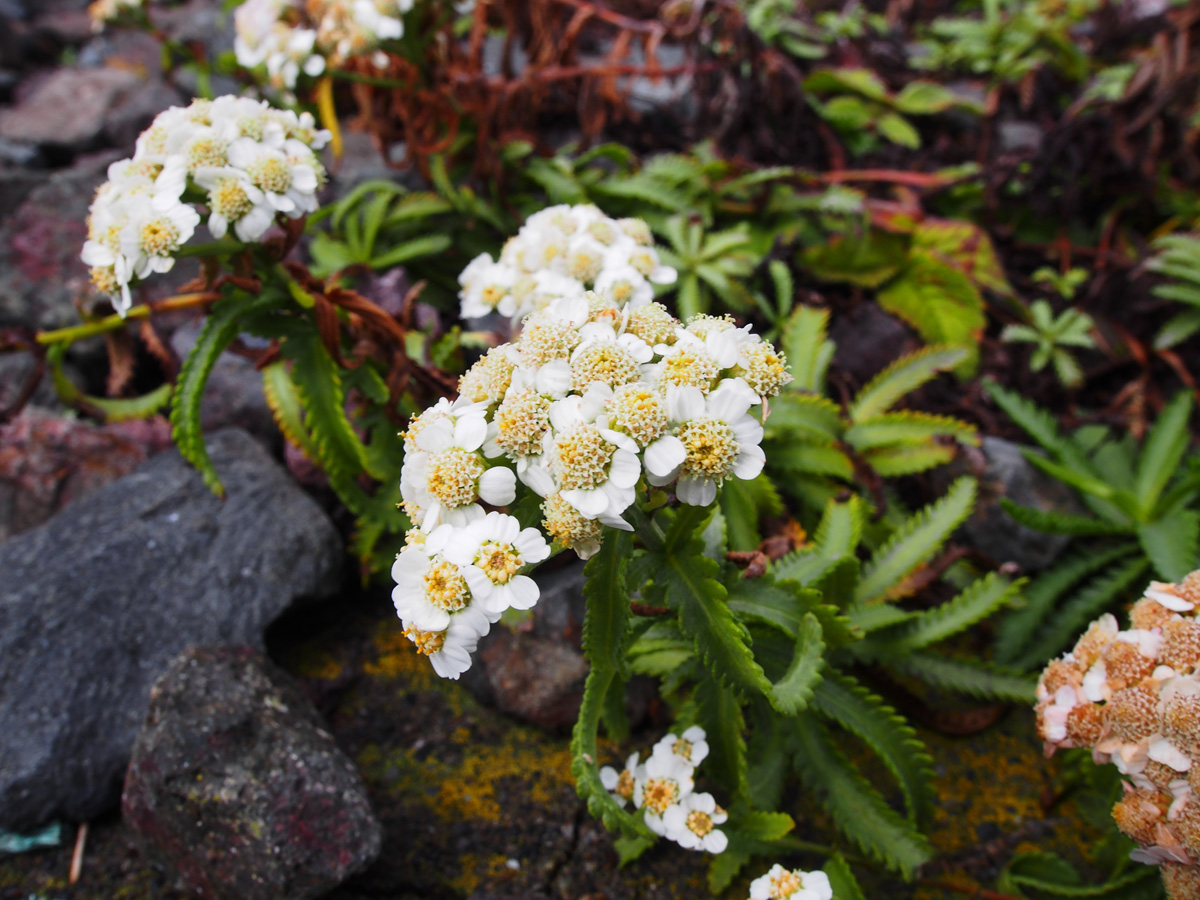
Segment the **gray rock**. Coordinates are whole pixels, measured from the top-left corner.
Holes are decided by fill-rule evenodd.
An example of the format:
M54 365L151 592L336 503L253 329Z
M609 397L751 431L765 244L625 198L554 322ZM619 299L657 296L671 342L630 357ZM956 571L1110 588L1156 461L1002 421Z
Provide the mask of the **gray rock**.
M1020 446L1001 438L985 437L982 442L982 460L976 460L975 472L981 484L975 511L962 527L962 532L970 542L998 563L1014 562L1027 574L1047 569L1068 545L1070 537L1046 535L1018 524L1001 508L1000 499L1006 498L1019 505L1032 507L1044 511L1081 515L1087 512L1069 488L1032 466L1022 455ZM946 484L967 468L961 461L942 470Z
M103 133L106 114L140 83L139 77L131 71L113 68L97 69L62 69L56 72L15 108L0 110L0 137L8 140L77 152L93 148Z
M265 398L262 387L262 377L251 360L227 351L218 358L211 372L202 402L201 411L202 424L207 431L229 426L239 427L253 434L273 451L279 449L282 438ZM172 349L181 361L186 359L194 346L201 328L201 322L192 322L182 326L173 333L170 341Z
M140 835L149 852L177 874L182 887L195 895L222 900L308 900L329 892L349 876L366 868L379 853L382 835L357 770L325 730L316 711L290 678L249 647L209 647L188 650L174 661L153 687L145 726L137 739L122 798L125 818Z
M1041 147L1045 132L1043 128L1036 123L1029 121L1000 121L998 129L999 144L1002 152L1030 154L1036 154Z
M88 210L96 189L106 178L106 168L119 154L107 153L81 158L72 168L53 174L36 186L14 181L12 192L25 194L24 203L0 220L0 324L19 324L34 328L55 328L78 323L79 317L74 301L92 295L87 268L79 258L86 236ZM6 190L0 181L0 191Z
M170 446L170 426L163 417L100 425L37 406L29 406L10 423L0 426L0 542L44 524L63 508L134 470L151 456Z
M183 648L206 643L244 643L261 647L263 628L298 599L328 596L337 588L344 558L339 535L326 516L248 434L231 429L210 436L209 451L228 493L223 502L204 486L198 473L174 451L156 456L129 475L89 495L41 527L0 544L0 778L0 828L20 830L57 817L86 821L114 805L153 681Z
M834 365L852 377L860 386L897 358L919 348L920 344L913 333L898 319L885 312L875 302L861 302L835 316L829 336L836 346Z
M575 560L568 564L536 571L534 575L541 593L530 619L513 629L497 624L480 643L476 656L476 664L463 675L463 683L479 700L523 721L554 732L567 732L576 720L588 665L580 649L585 602L582 590L585 582L582 562Z
M132 155L137 137L146 129L157 115L170 107L185 104L178 91L158 79L140 83L119 103L113 107L105 118L104 133L108 143Z

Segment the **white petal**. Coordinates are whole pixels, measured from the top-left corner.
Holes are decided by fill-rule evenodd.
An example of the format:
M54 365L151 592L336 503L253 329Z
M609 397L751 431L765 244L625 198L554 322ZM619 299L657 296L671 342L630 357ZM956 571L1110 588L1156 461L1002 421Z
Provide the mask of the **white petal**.
M749 446L741 449L734 461L733 473L738 479L749 480L756 478L761 472L765 463L765 454L761 447L755 446Z
M532 608L537 602L540 596L540 591L535 581L528 576L518 575L511 579L507 586L509 590L507 591L509 604L515 609L524 610Z
M610 482L618 488L632 488L637 482L641 474L641 464L635 454L625 450L617 450L613 456L610 468Z
M676 490L676 495L680 501L695 506L707 506L715 500L717 491L715 482L707 479L691 477L684 477L679 480Z
M647 472L651 475L666 478L668 482L674 479L687 456L686 449L680 440L672 435L665 435L647 446L644 455L644 461Z
M515 498L516 476L512 469L497 466L489 469L479 478L479 492L481 499L493 506L505 506L513 502Z

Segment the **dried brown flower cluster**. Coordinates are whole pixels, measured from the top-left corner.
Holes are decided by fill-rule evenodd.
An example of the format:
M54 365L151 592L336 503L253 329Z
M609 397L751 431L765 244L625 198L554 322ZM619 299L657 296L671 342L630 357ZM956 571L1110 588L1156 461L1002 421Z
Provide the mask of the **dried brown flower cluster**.
M1143 862L1162 865L1167 894L1175 900L1198 900L1200 893L1200 721L1200 574L1197 570L1177 584L1153 582L1130 612L1130 629L1120 631L1116 618L1109 613L1095 620L1070 653L1048 665L1038 684L1037 724L1048 756L1060 748L1091 747L1097 763L1112 762L1127 779L1125 796L1112 809L1117 826L1140 845L1133 856Z

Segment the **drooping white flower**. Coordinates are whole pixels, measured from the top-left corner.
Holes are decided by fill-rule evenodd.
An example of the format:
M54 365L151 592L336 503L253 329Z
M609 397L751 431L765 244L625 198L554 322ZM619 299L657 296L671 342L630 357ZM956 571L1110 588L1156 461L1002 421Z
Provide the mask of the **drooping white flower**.
M684 848L718 854L724 851L728 845L728 837L715 827L728 819L727 813L717 805L710 793L691 793L675 805L668 807L661 816L666 836Z

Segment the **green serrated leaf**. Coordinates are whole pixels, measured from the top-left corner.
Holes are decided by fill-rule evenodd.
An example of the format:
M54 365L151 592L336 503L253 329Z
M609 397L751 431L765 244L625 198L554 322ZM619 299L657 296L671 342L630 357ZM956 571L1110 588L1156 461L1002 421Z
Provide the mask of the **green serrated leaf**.
M867 900L844 858L839 854L835 853L829 860L823 870L828 878L833 895L838 900Z
M758 523L763 516L780 514L783 508L779 495L767 475L761 474L753 480L730 479L725 482L719 493L719 505L726 522L728 549L736 551L751 551L757 549L762 540Z
M1018 393L1006 389L990 378L985 378L982 383L988 394L997 405L1040 446L1057 460L1080 472L1095 475L1094 468L1084 452L1069 438L1063 436L1059 431L1057 421L1052 415Z
M793 378L790 389L809 391L820 394L823 390L826 364L824 349L833 345L827 338L829 310L799 305L789 315L783 327L781 346L788 360Z
M741 704L735 694L711 678L704 678L696 685L694 693L698 723L705 729L710 752L704 763L706 774L713 778L733 796L745 793L747 782L747 748L744 736L745 728Z
M370 266L375 269L384 269L403 264L411 260L443 253L453 245L453 239L447 234L430 234L415 237L397 244L370 260Z
M940 688L985 699L1010 701L1030 705L1035 699L1036 680L1027 675L980 662L921 653L912 653L887 660L887 667Z
M366 468L367 458L362 442L347 417L341 377L337 367L315 331L298 332L287 338L280 347L282 355L293 362L290 373L305 411L305 421L322 467L332 479L353 480Z
M285 438L311 461L318 461L318 453L303 423L303 412L300 399L294 383L287 371L286 363L280 361L264 367L262 371L264 395L276 424Z
M1011 582L1000 574L993 572L980 579L949 601L906 621L896 628L885 633L872 635L869 640L855 646L856 651L871 656L883 656L902 655L942 640L965 629L990 615L1011 600L1020 588L1022 582Z
M1178 509L1158 520L1138 526L1137 535L1144 552L1154 566L1155 572L1160 579L1171 582L1179 582L1197 567L1197 559L1200 548L1200 512L1194 510Z
M839 750L822 722L811 713L804 713L795 720L791 732L796 770L807 787L819 796L839 829L867 854L911 880L918 867L934 855L926 838L894 811Z
M183 456L199 470L206 485L218 496L224 496L224 490L205 446L200 415L204 389L217 358L239 333L241 320L254 313L277 305L281 299L278 292L269 289L255 297L239 292L223 298L213 306L177 379L171 405L172 438Z
M1105 521L1101 519L1049 511L1045 511L1019 505L1006 498L1001 498L1000 503L1003 509L1017 522L1041 533L1077 536L1101 536L1126 535L1133 533L1133 528Z
M916 474L950 462L957 455L954 445L929 443L925 445L901 445L874 449L863 454L863 459L879 476L889 478Z
M908 265L900 275L883 286L877 293L877 301L882 308L906 321L930 344L958 346L968 349L967 355L955 370L961 375L971 375L977 362L977 347L986 323L983 298L978 289L968 276L958 269L924 253L914 253Z
M910 821L919 826L930 820L936 795L933 785L934 774L933 761L914 731L903 717L848 675L830 670L816 689L813 699L813 707L837 725L853 733L866 743L883 762L899 785L904 795Z
M1191 440L1189 426L1192 410L1192 394L1182 390L1164 408L1146 438L1138 461L1135 479L1134 492L1143 516L1148 516L1154 508L1168 482L1177 470Z
M736 692L750 694L768 694L772 687L749 647L749 634L728 608L726 589L715 577L719 569L718 564L703 555L698 541L691 541L680 551L667 554L648 552L647 557L652 561L655 578L664 588L664 602L678 614L682 630L694 641L698 655L714 678Z
M879 550L875 552L864 567L856 596L856 602L866 603L878 600L884 597L918 566L932 557L969 514L974 504L977 486L975 480L969 477L962 477L952 484L945 496L908 519Z
M885 413L854 425L846 431L844 439L861 452L894 444L925 442L937 437L948 437L973 445L979 445L978 431L973 425L951 417L907 410L902 412Z
M587 600L583 627L582 645L585 656L593 667L612 667L619 671L624 668L625 652L628 645L630 617L629 592L625 579L625 569L632 550L632 539L628 532L609 528L598 552L589 559L584 568L585 579L584 594Z
M854 423L859 424L878 418L902 398L933 378L939 373L953 369L967 359L969 351L960 347L930 346L896 360L871 380L856 396L849 409L849 414Z
M821 680L825 646L821 624L812 613L805 613L799 624L794 656L786 674L771 687L768 697L773 707L783 715L793 716L808 706L813 691Z

